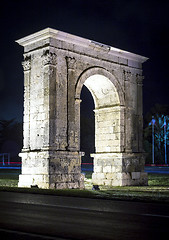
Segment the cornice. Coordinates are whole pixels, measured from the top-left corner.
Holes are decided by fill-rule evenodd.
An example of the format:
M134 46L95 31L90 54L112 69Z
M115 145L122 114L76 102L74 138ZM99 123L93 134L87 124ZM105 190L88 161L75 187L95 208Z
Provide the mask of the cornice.
M47 28L43 30L30 35L15 41L19 44L24 47L35 43L44 40L51 38L65 42L67 42L78 46L82 46L91 49L95 51L103 51L105 54L105 50L110 55L138 62L142 63L148 60L149 59L145 57L137 54L132 53L113 47L87 39L80 37L67 33L57 30L51 28Z

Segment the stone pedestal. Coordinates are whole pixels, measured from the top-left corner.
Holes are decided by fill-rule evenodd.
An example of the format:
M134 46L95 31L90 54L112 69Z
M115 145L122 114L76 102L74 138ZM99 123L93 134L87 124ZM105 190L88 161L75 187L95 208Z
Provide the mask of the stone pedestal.
M141 185L147 185L148 183L147 177L147 173L144 172L144 165L145 161L142 153L135 154L133 153L129 154L125 153L101 153L99 154L92 154L92 157L94 157L94 172L92 175L92 180L93 184L101 185L120 186Z
M18 187L27 187L38 186L39 188L52 189L76 188L83 189L84 187L84 176L81 172L81 156L78 152L58 151L45 151L41 151L27 152L23 152L19 155L22 157L22 173L19 177L19 182Z

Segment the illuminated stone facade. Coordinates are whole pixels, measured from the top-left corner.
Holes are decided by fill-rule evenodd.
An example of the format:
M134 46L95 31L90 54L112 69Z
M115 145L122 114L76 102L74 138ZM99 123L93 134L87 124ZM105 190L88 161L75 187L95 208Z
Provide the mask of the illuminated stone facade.
M141 56L127 52L102 44L59 31L49 28L16 41L24 47L24 59L23 63L24 73L24 146L20 155L22 158L22 172L19 178L19 187L30 187L36 185L41 188L55 188L59 189L68 188L84 188L84 178L81 172L80 131L80 96L83 85L87 87L93 96L95 107L95 144L96 152L91 155L94 157L94 172L92 178L94 184L101 184L117 186L128 185L147 185L147 176L144 170L144 158L142 140L142 65L147 59Z

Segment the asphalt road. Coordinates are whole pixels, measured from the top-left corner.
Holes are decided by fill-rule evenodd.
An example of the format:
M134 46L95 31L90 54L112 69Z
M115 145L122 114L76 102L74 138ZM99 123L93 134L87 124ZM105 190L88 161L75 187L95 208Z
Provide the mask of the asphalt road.
M169 204L163 204L147 203L104 200L99 200L79 198L52 196L46 195L5 192L0 192L0 240L17 239L17 240L38 239L83 239L81 240L94 239L116 239L114 240L128 239L133 240L168 239L169 229Z

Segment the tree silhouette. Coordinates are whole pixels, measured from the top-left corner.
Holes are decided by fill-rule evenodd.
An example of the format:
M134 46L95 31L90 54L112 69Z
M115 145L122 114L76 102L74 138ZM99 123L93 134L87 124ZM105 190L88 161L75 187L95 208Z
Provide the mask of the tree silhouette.
M19 159L18 158L18 154L21 150L22 146L22 138L23 140L22 134L23 136L22 129L22 123L15 122L15 119L10 119L12 120L0 120L0 152L3 153L10 153L11 156L13 160Z
M148 163L152 163L152 127L151 120L153 115L154 117L155 122L154 127L154 132L155 158L155 163L165 164L164 163L164 158L165 151L164 147L165 141L165 135L166 133L166 138L167 150L169 147L169 106L156 104L150 111L147 115L145 119L144 138L144 148L147 153L147 157L146 162Z

